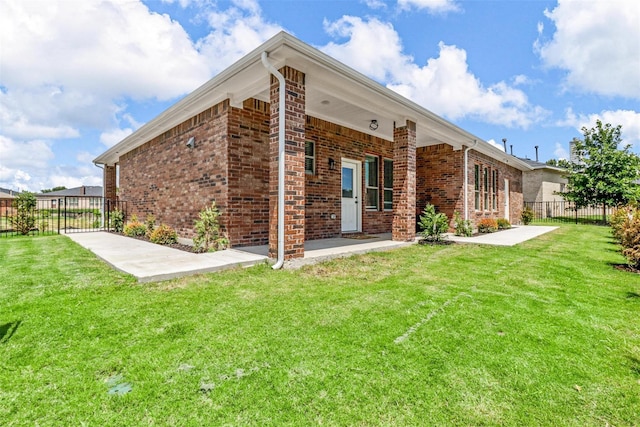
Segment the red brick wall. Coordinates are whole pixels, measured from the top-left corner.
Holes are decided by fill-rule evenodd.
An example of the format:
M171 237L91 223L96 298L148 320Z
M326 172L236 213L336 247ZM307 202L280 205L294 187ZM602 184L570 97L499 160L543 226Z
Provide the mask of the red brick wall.
M104 165L103 179L104 181L104 195L105 199L114 202L117 200L117 175L116 166Z
M268 244L269 237L269 104L258 100L250 99L245 101L242 109L232 108L228 123L229 128L228 181L229 200L226 215L226 225L229 238L232 246L247 246Z
M419 216L427 203L433 204L439 212L445 213L450 219L450 224L453 228L453 215L456 210L464 218L464 149L454 151L452 146L445 144L417 148L417 201L416 208ZM474 223L483 218L504 218L504 178L510 179L510 223L515 224L520 223L520 215L523 203L522 194L522 172L515 168L480 153L470 149L468 159L468 194L469 218ZM481 210L477 212L474 208L474 164L498 170L498 210Z
M228 152L227 123L230 106L227 100L208 109L139 147L123 155L120 159L120 200L127 201L127 206L130 214L135 213L142 221L148 213L155 215L158 223L165 223L175 228L180 236L193 236L194 223L200 210L215 200L223 214L227 208L227 176ZM195 148L185 147L190 136L195 136ZM224 229L227 216L223 215L222 224Z
M283 67L280 71L285 80L285 106L279 105L279 95L280 85L275 76L271 75L270 102L270 182L269 186L270 200L269 208L270 212L269 247L269 253L271 257L276 257L278 248L278 231L277 227L278 211L278 169L279 147L279 108L284 108L285 112L284 135L285 140L284 217L284 259L298 258L304 256L305 224L305 95L305 74L290 67Z
M341 235L341 159L346 158L360 161L364 163L365 155L379 156L379 171L380 185L382 186L383 168L383 158L393 159L393 142L316 118L307 116L306 121L306 139L315 142L316 150L316 173L312 175L306 174L306 232L305 236L307 240L335 237ZM393 213L382 211L383 195L382 187L379 188L379 203L380 209L376 211L362 210L362 230L366 233L378 233L391 232L391 226ZM328 158L335 159L335 170L329 170ZM362 191L364 199L364 174L363 172ZM335 214L335 219L331 219L331 214Z
M392 234L393 240L402 241L412 241L415 237L415 233L416 215L415 211L416 203L416 123L407 121L406 126L394 129L394 173L393 178L394 196L394 212L392 228Z

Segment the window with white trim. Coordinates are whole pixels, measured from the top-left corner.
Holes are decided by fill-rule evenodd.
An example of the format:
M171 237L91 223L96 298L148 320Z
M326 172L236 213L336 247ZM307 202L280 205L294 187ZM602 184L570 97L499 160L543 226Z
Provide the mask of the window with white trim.
M378 158L375 156L365 155L365 198L366 196L365 205L366 209L371 210L379 210L379 199Z
M480 210L480 166L478 165L474 165L474 202L475 210Z
M492 169L492 206L493 210L497 210L498 188L498 171L494 169L493 171Z
M305 174L315 174L315 143L312 141L305 141Z
M383 162L384 166L383 167L384 176L383 181L383 189L384 193L383 198L383 207L385 211L389 211L393 210L393 161L389 159L384 159Z
M483 192L484 198L483 196L484 205L483 203L484 210L488 210L490 209L489 202L489 170L486 166L483 170Z

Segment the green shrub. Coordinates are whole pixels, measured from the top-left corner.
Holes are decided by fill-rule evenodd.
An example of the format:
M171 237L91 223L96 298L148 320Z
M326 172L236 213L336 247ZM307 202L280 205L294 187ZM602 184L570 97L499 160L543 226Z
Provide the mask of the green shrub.
M9 217L9 219L12 225L17 232L23 235L27 235L34 229L36 222L35 214L36 208L36 199L32 192L24 192L19 194L13 202L13 206L16 210L16 214Z
M509 229L511 228L511 224L510 223L507 219L503 218L500 218L496 220L497 224L499 230Z
M640 211L637 207L631 206L625 206L617 209L611 217L611 226L614 237L618 240L622 247L622 253L627 259L628 263L636 268L640 268Z
M136 220L132 220L124 226L123 232L126 236L133 237L138 237L146 235L146 226L142 223Z
M631 220L635 216L640 215L640 211L636 208L632 206L626 206L615 209L609 220L613 235L615 239L619 242L621 241L623 231L626 223Z
M470 220L463 220L459 212L455 211L454 214L454 223L455 235L458 236L470 237L473 233L473 229L472 224Z
M528 225L529 224L533 221L534 217L534 211L528 206L526 206L523 210L521 214L521 220L524 225Z
M435 206L427 204L419 220L419 225L423 231L421 233L425 240L435 242L439 242L443 239L443 235L448 229L448 217L443 213L436 213Z
M155 227L156 217L152 214L147 214L146 218L145 219L145 223L147 230L147 236L150 237L154 231Z
M222 234L220 230L219 219L221 215L214 201L211 205L211 207L206 208L199 212L199 220L195 220L195 227L196 237L193 239L196 249L207 251L214 251L224 249L228 246L228 240Z
M498 224L496 220L491 218L482 218L478 223L478 232L481 233L489 233L496 232L498 229Z
M123 232L124 224L124 213L120 210L116 209L110 213L110 223L111 221L110 227L114 229L115 232Z
M150 233L150 238L151 242L159 244L166 245L177 243L177 234L175 230L165 224L161 224L160 226L154 229L152 233Z

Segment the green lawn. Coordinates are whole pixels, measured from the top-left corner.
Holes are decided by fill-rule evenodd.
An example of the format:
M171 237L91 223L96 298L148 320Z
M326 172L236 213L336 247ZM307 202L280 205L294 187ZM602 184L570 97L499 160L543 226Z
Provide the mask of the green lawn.
M0 425L86 425L90 426L315 425L465 425L640 426L640 275L615 270L611 265L624 262L605 227L564 225L557 231L513 248L463 245L418 246L338 260L293 271L273 271L266 266L145 285L112 270L64 236L0 239Z

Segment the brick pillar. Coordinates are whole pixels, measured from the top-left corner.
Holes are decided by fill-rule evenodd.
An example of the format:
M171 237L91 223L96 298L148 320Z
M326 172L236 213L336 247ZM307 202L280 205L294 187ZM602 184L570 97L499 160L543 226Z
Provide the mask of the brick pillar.
M103 177L104 189L104 194L105 200L110 200L111 202L115 202L117 198L117 189L116 182L117 184L116 173L116 165L111 166L105 164L104 167Z
M305 74L289 67L283 67L280 71L286 80L285 119L285 228L284 249L285 259L299 258L304 256L305 219L305 126L306 122L305 109ZM269 191L270 197L269 207L270 211L269 228L269 257L277 257L277 213L278 191L278 144L279 82L272 74L270 92L270 168Z
M393 214L392 239L396 241L411 241L415 238L416 216L416 126L415 122L407 121L406 126L394 129L394 160L393 183L394 188L393 195L394 205Z

